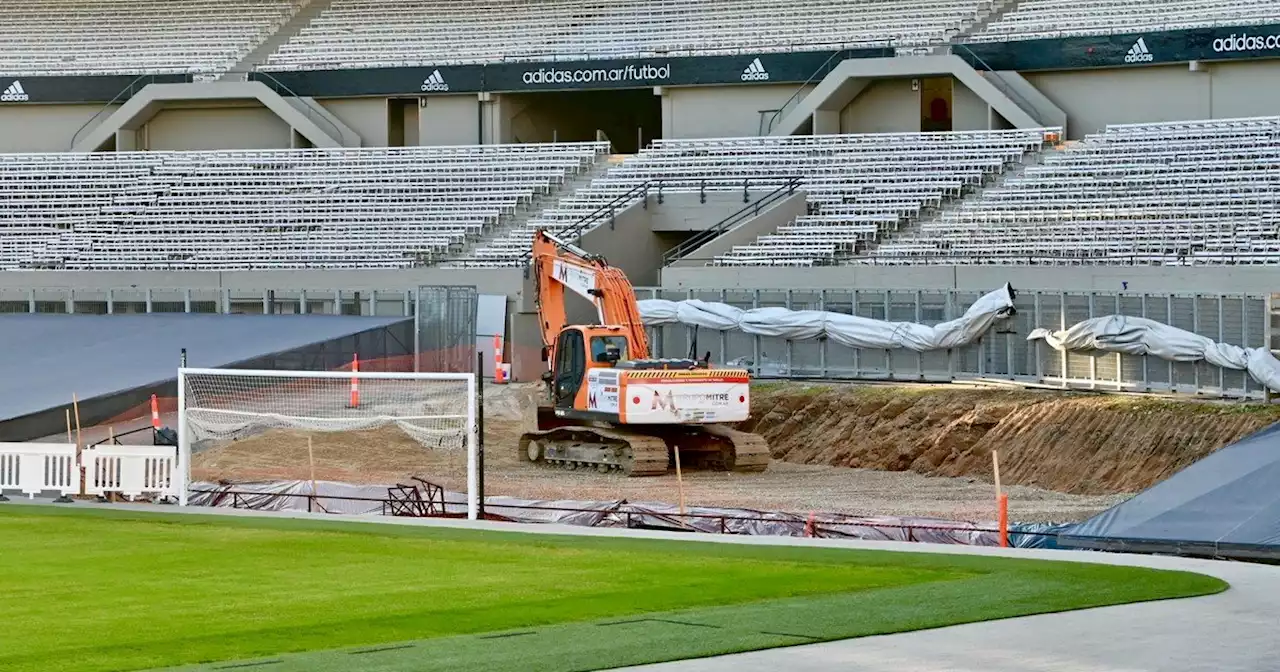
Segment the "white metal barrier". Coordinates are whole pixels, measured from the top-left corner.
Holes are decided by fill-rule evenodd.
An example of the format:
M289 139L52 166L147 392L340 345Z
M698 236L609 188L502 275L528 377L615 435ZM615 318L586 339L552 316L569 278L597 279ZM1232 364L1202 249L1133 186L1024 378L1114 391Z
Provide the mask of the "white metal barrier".
M17 490L31 498L43 492L56 491L65 496L79 491L79 472L76 461L76 444L18 443L0 443L0 493L6 490Z
M133 499L144 494L160 497L179 497L179 479L174 479L177 472L177 448L172 446L102 445L83 450L81 462L85 471L85 495L105 496L112 492Z

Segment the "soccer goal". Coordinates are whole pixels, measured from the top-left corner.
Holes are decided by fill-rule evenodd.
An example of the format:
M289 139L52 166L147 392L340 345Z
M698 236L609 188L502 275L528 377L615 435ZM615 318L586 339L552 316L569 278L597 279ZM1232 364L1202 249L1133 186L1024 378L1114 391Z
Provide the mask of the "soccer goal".
M186 505L192 480L193 458L216 463L230 447L238 450L238 462L258 462L257 466L297 475L300 461L305 469L313 438L332 441L361 469L360 459L393 443L412 454L427 451L451 453L459 458L465 454L467 517L476 519L479 511L477 378L471 373L375 373L181 368L178 381L178 438L182 480L180 504ZM279 447L299 444L305 446L301 454L294 447L287 452Z

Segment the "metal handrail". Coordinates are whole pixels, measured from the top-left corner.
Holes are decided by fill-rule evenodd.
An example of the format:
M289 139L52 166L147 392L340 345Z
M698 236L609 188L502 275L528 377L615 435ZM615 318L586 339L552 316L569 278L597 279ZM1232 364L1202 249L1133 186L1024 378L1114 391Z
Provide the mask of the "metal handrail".
M988 79L1003 93L1016 99L1018 103L1035 114L1035 121L1043 125L1044 123L1039 110L1010 87L996 71L964 43L953 43L952 48L958 47L965 52L984 69L994 76Z
M797 89L770 117L762 135L767 135L772 132L774 127L788 107L799 100L806 87L815 81L825 77L830 72L829 65L840 56L839 60L843 61L851 51L847 49L842 49L832 53Z
M634 201L637 194L642 198L647 198L649 190L656 185L661 200L662 181L646 181L598 208L572 224L556 231L557 236L574 244L578 244L587 227L602 219L606 215L612 217L618 209L627 205ZM523 253L520 259L522 265L526 265L532 258L532 249Z
M744 207L708 228L698 232L667 252L663 256L663 266L668 265L685 257L689 254L718 237L748 218L758 216L763 208L786 196L793 194L803 180L803 176L793 176L788 178L786 183Z
M81 134L88 128L105 112L113 105L120 101L123 96L127 93L132 96L135 85L139 82L145 79L154 80L157 74L143 74L138 76L119 92L97 112L79 127L73 135L70 145L68 149L73 151Z
M335 124L324 115L315 103L299 95L267 71L252 70L248 71L228 71L238 73L243 72L251 79L253 72L271 81L268 85L274 89L278 87L277 93L281 91L299 101L307 108L305 112L308 118L314 120L313 115L331 128L335 138L340 142L345 142L342 132Z

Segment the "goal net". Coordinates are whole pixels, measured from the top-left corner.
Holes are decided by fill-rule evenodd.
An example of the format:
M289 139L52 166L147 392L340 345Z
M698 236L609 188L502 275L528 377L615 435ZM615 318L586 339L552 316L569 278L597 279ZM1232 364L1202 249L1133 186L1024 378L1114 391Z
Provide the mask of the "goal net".
M345 453L339 457L355 471L366 467L363 459L394 444L400 451L446 453L465 460L468 517L477 517L477 413L476 378L470 373L372 373L214 369L179 369L178 442L184 480L180 504L185 505L192 481L192 462L226 467L228 446L235 446L237 463L256 466L258 481L274 469L287 478L299 478L309 464L314 479L315 462L311 451L312 439Z

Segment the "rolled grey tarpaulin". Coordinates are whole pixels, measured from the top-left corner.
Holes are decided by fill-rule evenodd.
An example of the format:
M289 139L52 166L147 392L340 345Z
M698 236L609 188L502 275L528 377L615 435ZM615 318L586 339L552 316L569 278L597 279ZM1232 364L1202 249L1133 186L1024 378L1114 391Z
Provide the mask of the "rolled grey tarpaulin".
M1247 371L1252 378L1269 389L1280 391L1280 363L1267 348L1248 348L1215 342L1211 339L1151 319L1119 315L1110 315L1089 319L1075 324L1064 330L1034 329L1027 337L1028 341L1043 340L1051 347L1060 351L1097 351L1142 356L1148 355L1175 362L1205 362L1228 369Z
M643 323L647 326L680 324L722 331L736 330L748 334L797 340L810 340L824 337L851 348L882 349L903 349L922 352L961 347L977 341L998 322L1015 314L1013 303L1015 295L1013 288L1008 284L979 298L960 318L930 326L908 322L893 322L826 311L797 311L779 307L742 309L727 304L693 299L680 301L654 299L638 301Z

